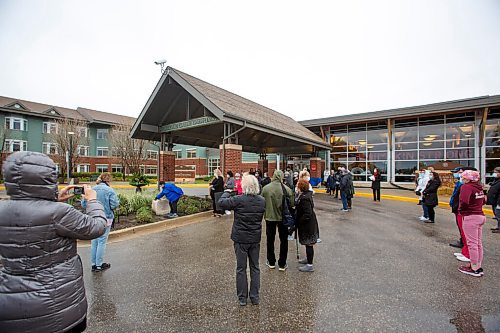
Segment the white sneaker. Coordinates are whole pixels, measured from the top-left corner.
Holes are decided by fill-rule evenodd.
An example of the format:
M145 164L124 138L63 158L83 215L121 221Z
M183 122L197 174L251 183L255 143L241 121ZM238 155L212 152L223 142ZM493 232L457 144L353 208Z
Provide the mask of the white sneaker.
M294 236L292 235L288 235L287 241L288 240L289 241L293 241L294 240Z
M470 262L470 259L469 259L462 255L458 256L456 256L456 259L463 262Z
M422 216L420 217L419 218L420 221L424 221L428 219L423 216Z
M317 242L315 243L320 243L323 241L319 238L317 238Z
M453 254L455 257L459 256L463 256L461 252L455 252L457 253L453 253Z
M231 211L227 210L225 212L226 215L231 215Z

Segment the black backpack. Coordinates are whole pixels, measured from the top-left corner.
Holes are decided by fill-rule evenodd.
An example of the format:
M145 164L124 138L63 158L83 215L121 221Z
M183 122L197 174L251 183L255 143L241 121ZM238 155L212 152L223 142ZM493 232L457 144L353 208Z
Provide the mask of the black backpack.
M282 183L281 186L283 191L282 208L282 219L283 225L289 228L294 226L296 221L295 220L295 214L294 210L291 206L289 198L287 195L287 191Z

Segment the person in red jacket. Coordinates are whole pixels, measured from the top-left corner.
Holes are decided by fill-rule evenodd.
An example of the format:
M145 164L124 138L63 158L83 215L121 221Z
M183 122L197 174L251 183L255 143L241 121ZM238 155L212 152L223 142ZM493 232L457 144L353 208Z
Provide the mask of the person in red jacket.
M485 202L485 196L482 185L479 181L480 177L479 172L471 170L466 170L460 175L464 184L460 189L458 213L463 217L462 222L462 226L467 242L470 258L470 264L459 267L459 271L465 274L477 277L481 277L484 273L482 267L483 256L482 235L482 228L486 220L482 208Z

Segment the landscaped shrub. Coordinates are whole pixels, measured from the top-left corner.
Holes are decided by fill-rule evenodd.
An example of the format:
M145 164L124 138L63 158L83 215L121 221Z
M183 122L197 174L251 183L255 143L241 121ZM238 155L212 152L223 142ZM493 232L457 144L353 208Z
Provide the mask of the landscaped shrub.
M119 215L128 215L129 213L129 202L127 196L121 193L120 193L117 195L119 200L119 206L116 210L116 214Z
M205 199L198 197L183 196L179 199L178 206L178 213L182 215L188 215L197 213L211 209L212 205L210 200Z
M137 211L136 216L137 220L141 223L150 223L153 221L153 217L152 212L150 207L142 207Z
M146 207L150 208L154 195L144 194L134 194L128 198L128 209L129 213L138 212L138 210L142 207Z

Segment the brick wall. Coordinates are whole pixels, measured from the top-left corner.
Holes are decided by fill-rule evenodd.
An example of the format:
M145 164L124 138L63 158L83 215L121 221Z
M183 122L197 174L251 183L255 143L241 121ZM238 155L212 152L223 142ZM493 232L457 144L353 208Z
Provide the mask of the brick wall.
M160 181L174 181L175 179L175 169L176 157L175 159L176 154L174 152L170 151L161 151L160 154L160 166L159 171Z
M176 165L194 165L196 168L196 177L204 177L208 175L208 169L207 162L206 158L187 158L185 159L176 159Z
M225 159L223 154L222 145L218 148L220 149L220 154L221 168L224 160L224 166L223 175L225 175L227 171L231 170L233 173L242 168L242 146L233 144L225 144Z

